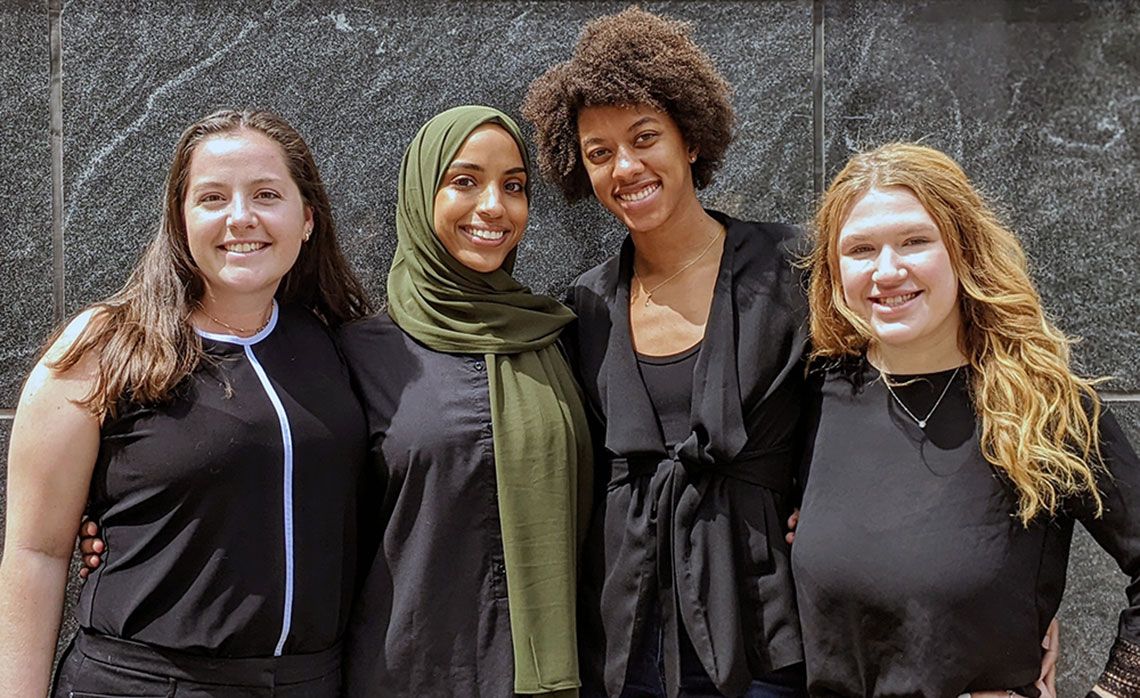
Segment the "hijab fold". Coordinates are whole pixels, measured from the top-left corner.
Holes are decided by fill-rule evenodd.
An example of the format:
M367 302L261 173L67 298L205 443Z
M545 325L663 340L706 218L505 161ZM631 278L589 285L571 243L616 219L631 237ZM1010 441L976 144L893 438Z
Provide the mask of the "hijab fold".
M440 353L485 354L489 386L499 513L504 552L517 694L575 693L578 686L576 623L577 542L588 522L592 461L586 417L576 383L556 341L563 327L575 319L572 312L550 297L533 294L510 275L516 255L512 250L501 268L487 274L467 268L448 253L433 230L434 197L447 169L468 136L482 124L492 123L501 127L515 140L529 175L532 170L521 132L511 117L487 106L462 106L444 112L427 121L410 144L401 163L397 210L397 248L387 282L388 312L405 333Z

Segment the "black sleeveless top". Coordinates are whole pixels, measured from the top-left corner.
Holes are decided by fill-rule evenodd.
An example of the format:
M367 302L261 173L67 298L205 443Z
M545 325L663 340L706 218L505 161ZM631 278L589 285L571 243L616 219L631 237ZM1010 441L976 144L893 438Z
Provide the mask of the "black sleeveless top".
M268 326L250 339L201 333L207 357L171 400L158 406L123 405L115 418L105 419L87 512L98 524L108 547L103 564L85 584L76 613L82 628L111 636L209 656L248 657L317 652L335 644L345 627L356 570L356 484L366 457L366 426L345 366L324 326L305 309L275 307Z
M638 366L659 425L661 429L666 448L671 450L688 436L691 430L689 421L692 401L692 378L701 345L698 341L692 347L670 355L654 356L637 353Z

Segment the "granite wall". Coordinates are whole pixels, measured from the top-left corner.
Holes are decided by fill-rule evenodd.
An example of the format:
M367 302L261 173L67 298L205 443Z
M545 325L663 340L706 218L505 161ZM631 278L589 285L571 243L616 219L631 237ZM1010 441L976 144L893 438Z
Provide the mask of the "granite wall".
M6 445L21 381L53 323L120 286L156 223L162 179L175 138L188 121L222 106L258 106L278 111L306 134L329 186L344 245L377 299L392 251L395 178L402 149L423 120L454 103L485 102L516 112L526 85L548 65L565 58L584 20L625 6L614 2L412 2L160 0L7 0L0 4L0 112L6 125L0 140L0 205L7 222L0 266L5 301L0 307L0 442ZM1045 302L1064 328L1083 337L1076 359L1087 372L1114 376L1104 389L1136 443L1140 443L1140 359L1137 188L1140 110L1140 1L774 0L763 2L644 2L645 7L694 22L694 33L737 89L738 135L724 170L704 196L708 204L742 217L803 222L810 214L817 179L833 174L853 150L897 139L920 139L953 154L1001 206L1026 242ZM567 207L548 186L539 185L518 264L519 276L538 290L557 292L579 271L615 251L622 233L592 202ZM1123 599L1120 573L1083 533L1076 539L1063 617L1061 695L1081 695L1103 662ZM53 102L51 80L61 80L61 101Z

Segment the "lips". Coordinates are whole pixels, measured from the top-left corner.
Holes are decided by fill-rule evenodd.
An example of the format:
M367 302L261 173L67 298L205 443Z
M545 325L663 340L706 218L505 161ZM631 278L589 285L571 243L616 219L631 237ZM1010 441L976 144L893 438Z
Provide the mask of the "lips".
M658 191L661 187L660 182L653 182L640 186L633 190L615 193L615 198L626 203L635 203L643 200L649 197Z
M227 252L238 253L251 253L262 249L268 246L268 243L256 241L233 241L224 244L220 247Z
M888 295L873 296L869 299L873 305L889 310L895 310L905 305L919 296L923 292L918 291Z
M460 226L460 231L470 238L477 244L497 245L506 239L509 230L504 228L470 225L465 226Z

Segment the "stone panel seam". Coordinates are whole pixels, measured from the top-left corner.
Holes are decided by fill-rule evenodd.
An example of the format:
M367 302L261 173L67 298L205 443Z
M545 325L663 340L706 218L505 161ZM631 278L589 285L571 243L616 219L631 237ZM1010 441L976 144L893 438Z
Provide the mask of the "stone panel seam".
M53 323L58 325L63 319L66 311L65 296L65 274L63 220L63 144L62 61L62 30L61 26L62 0L49 0L50 85L49 89L50 141L52 205L51 223L52 243L52 291Z
M1101 397L1105 402L1114 403L1125 403L1140 402L1140 392L1106 392L1100 392Z
M812 37L813 59L812 94L813 128L812 133L813 168L813 189L817 200L824 192L825 173L825 137L824 121L825 65L824 20L825 0L812 0Z

